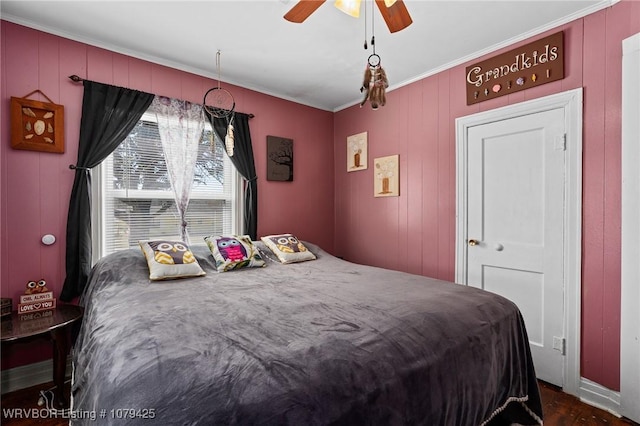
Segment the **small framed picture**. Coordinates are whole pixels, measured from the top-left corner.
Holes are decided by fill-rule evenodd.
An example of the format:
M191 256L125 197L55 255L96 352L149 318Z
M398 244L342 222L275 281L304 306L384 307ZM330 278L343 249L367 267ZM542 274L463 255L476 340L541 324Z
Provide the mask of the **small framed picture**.
M399 154L374 159L374 165L375 169L374 174L374 197L380 197L399 196Z
M11 97L11 148L56 153L64 153L64 106L23 98Z
M267 136L267 181L293 181L293 140L286 138L274 136Z
M367 132L363 132L358 134L352 135L347 137L347 172L367 169L368 165L367 152Z

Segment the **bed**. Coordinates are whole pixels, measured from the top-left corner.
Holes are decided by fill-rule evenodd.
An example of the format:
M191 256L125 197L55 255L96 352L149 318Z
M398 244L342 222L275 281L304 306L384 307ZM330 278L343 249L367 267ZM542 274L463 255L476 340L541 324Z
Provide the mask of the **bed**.
M523 319L516 306L503 297L481 290L416 275L351 263L333 256L314 244L305 243L317 260L282 265L262 242L255 243L267 266L219 273L207 246L193 245L191 250L207 276L167 281L150 281L148 266L140 249L122 250L96 263L80 302L86 312L73 349L72 424L95 424L87 413L93 413L105 424L324 425L451 425L542 424L541 402Z

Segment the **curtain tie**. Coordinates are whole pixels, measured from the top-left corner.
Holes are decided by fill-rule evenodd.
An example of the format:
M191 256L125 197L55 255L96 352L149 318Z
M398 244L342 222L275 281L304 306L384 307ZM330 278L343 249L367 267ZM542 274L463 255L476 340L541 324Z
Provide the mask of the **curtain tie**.
M256 176L252 177L254 178L248 179L247 178L247 182L250 182L257 181L258 177Z
M69 165L69 169L76 170L82 170L87 171L91 170L90 168L78 166L71 164L73 165Z

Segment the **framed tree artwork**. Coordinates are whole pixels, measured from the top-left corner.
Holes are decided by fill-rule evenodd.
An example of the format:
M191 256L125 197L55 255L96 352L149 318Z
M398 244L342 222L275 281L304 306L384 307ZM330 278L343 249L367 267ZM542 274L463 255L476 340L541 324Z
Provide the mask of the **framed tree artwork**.
M274 136L267 136L267 181L293 181L293 140L286 138Z
M347 172L367 169L368 165L367 152L367 132L363 132L358 134L352 135L347 137Z
M399 154L374 159L374 197L380 197L399 196Z
M11 97L10 103L11 119L11 148L56 153L64 153L64 106L56 104L27 99L31 94L39 92L50 101L48 97L38 90L36 90L23 98Z

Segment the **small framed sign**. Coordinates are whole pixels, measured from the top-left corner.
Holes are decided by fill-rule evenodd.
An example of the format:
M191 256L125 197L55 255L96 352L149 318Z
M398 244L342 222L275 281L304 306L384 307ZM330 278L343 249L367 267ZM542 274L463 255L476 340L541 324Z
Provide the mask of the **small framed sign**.
M466 85L467 105L470 105L499 97L544 84L564 78L563 32L561 31L504 53L466 67Z
M382 197L399 196L399 155L393 155L374 159L374 166L375 170L374 177L374 197Z
M23 98L11 97L10 103L11 115L11 148L56 153L64 153L64 106Z
M367 169L368 165L367 152L367 132L364 132L353 135L347 137L347 172Z

